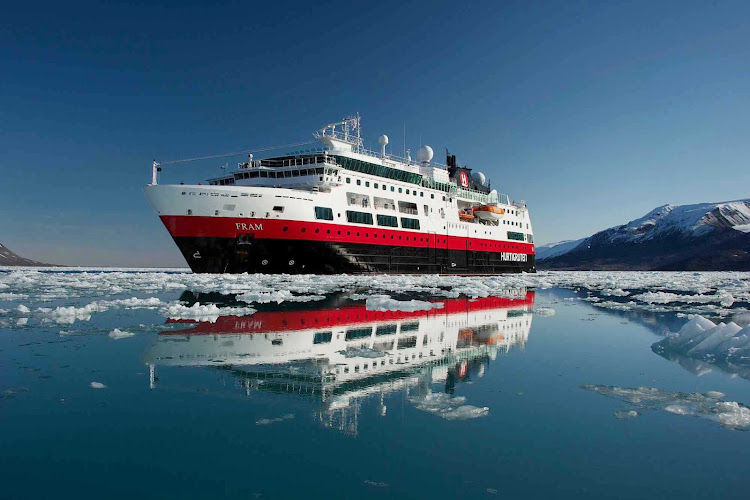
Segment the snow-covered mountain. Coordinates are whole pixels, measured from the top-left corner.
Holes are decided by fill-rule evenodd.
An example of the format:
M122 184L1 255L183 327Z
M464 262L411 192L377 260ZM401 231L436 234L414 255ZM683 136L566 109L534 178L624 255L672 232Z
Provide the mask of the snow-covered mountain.
M50 264L46 264L21 257L14 253L4 245L0 244L0 266L47 266Z
M735 201L689 205L665 205L657 208L640 218L623 225L610 228L583 239L544 246L537 249L537 262L540 268L579 269L654 269L677 270L701 269L750 270L750 199Z

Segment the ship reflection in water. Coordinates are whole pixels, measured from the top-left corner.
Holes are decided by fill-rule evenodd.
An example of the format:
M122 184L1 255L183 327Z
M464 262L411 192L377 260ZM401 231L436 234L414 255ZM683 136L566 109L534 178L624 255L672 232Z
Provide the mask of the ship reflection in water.
M415 407L447 419L462 419L480 417L488 413L490 408L468 404L464 397L454 395L457 384L482 377L487 365L512 347L524 347L531 327L534 291L504 290L500 296L474 299L441 299L442 308L414 311L386 311L368 310L364 301L351 301L344 295L335 295L321 303L285 304L244 317L224 316L213 322L198 323L186 329L161 332L143 358L150 367L152 388L157 388L157 368L167 366L207 366L232 372L238 388L249 395L254 391L311 396L322 402L315 416L326 425L356 436L361 400L372 397L380 399L380 415L387 415L385 395L401 390ZM195 323L190 320L169 320L168 323Z

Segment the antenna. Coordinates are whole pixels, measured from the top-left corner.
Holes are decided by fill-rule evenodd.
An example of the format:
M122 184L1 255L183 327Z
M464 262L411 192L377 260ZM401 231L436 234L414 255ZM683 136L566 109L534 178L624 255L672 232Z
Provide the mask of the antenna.
M406 157L406 125L404 121L403 130L403 150L404 148L403 156Z

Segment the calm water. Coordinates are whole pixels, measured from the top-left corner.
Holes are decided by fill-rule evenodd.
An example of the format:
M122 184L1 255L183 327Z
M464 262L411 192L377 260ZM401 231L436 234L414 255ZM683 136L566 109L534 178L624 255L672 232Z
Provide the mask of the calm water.
M742 371L654 353L651 346L688 321L672 312L613 311L579 300L586 292L558 288L505 290L499 298L438 297L428 290L396 294L368 302L356 286L327 292L316 300L253 303L254 315L242 315L243 304L232 293L201 293L176 287L129 294L161 305L100 303L84 311L53 311L66 302L65 289L51 294L52 284L27 292L5 288L0 337L0 498L96 497L119 498L312 498L391 497L414 498L747 498L750 433L720 418L717 401L750 403L750 384ZM204 321L186 319L185 309L167 320L163 304L190 306L198 302L220 308ZM92 303L100 292L85 294L83 285L70 293L78 307ZM443 303L438 309L420 302L403 305L412 298ZM124 290L109 289L106 301Z

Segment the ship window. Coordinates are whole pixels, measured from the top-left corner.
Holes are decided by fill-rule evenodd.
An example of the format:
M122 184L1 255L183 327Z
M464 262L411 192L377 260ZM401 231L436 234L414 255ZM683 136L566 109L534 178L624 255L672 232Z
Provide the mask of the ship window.
M361 180L359 179L357 179L356 183L357 185L361 185Z
M377 325L375 334L378 336L396 334L397 332L397 326L396 324L392 324L390 325L384 325L378 326Z
M531 234L527 234L527 242L529 243L533 243L533 235Z
M377 217L377 222L379 226L398 227L398 221L395 216L391 216L378 214Z
M402 193L402 188L398 188L398 192L401 193Z
M295 170L293 171L292 172L292 176L296 177L301 175L299 170Z
M431 195L431 199L434 199L435 197L433 192Z
M284 175L285 178L288 178L292 176L291 171L285 171L283 175Z
M406 189L406 193L407 195L410 194L410 190L408 189Z
M324 169L323 167L319 167L315 169L315 172L318 174L324 174Z
M348 176L346 179L346 183L348 184L351 183L351 180Z
M321 344L330 343L332 339L332 332L317 332L314 336L313 343L316 344Z
M314 206L315 216L316 219L327 220L333 220L333 213L331 208L325 207L320 207L316 206L315 208Z
M346 341L370 337L372 335L372 331L371 326L367 328L362 328L347 330L345 336Z
M383 190L386 190L387 188L385 184L383 184L382 187Z
M188 215L192 215L192 209L188 209L187 212Z
M353 223L367 224L372 225L373 221L372 214L368 213L347 210L346 213L348 222Z
M274 206L273 209L273 211L280 212L282 212L283 214L284 208L283 206Z
M394 192L395 190L394 186L391 186L391 192Z
M408 214L417 215L418 213L418 208L415 203L399 201L398 206L399 212Z
M263 178L267 178L268 176L268 172L266 171L260 171L259 173L259 177Z
M524 235L523 233L507 231L507 238L512 240L523 241L524 241Z
M376 209L395 210L395 203L393 199L389 199L380 197L374 197L374 208Z
M402 228L412 229L419 230L420 228L420 224L418 219L414 219L403 217L401 219L401 224Z
M416 336L411 336L409 337L403 337L398 340L397 345L397 349L403 349L416 347L417 341Z
M369 207L370 203L369 196L357 193L347 192L347 201L349 206L354 205L363 207Z
M376 189L378 189L379 186L378 183L374 183L374 186L372 186Z
M420 197L424 197L424 192L420 192Z

